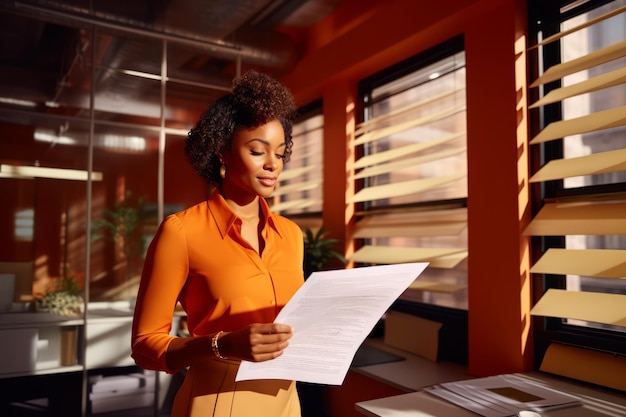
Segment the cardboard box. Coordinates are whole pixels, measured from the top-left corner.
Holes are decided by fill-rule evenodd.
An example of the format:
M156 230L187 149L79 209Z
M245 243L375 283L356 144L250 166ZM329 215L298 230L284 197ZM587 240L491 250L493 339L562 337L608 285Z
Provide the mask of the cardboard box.
M438 360L439 331L442 325L441 323L429 320L415 316L395 311L389 311L385 318L385 329L384 342L389 345L405 351L411 352L434 362Z

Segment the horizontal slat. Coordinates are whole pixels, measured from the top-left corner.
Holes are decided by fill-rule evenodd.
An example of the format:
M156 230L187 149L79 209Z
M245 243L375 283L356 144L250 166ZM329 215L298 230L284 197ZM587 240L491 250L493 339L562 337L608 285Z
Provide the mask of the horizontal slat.
M281 174L279 178L281 182L282 181L291 180L302 176L309 172L315 170L319 170L321 173L321 167L314 165L310 165L308 166L293 168L285 169Z
M537 262L532 267L530 272L548 274L579 275L592 277L615 278L619 278L626 279L626 250L593 249L579 250L552 248L547 250Z
M356 174L355 173L354 179L360 179L372 177L379 175L400 171L409 168L418 166L422 164L447 157L458 155L466 151L466 148L456 148L448 151L412 158L404 159L394 162L385 164L377 165L363 169Z
M374 154L364 156L360 158L355 162L354 167L356 169L378 164L399 158L408 156L446 143L459 138L465 134L465 132L459 134L451 135L431 140L398 147L387 151L378 152ZM464 148L466 147L458 146L446 151L458 153L466 149ZM401 163L406 161L397 161Z
M576 158L560 159L550 161L528 180L532 183L568 178L578 176L595 175L604 173L615 172L626 170L626 148L614 151L604 152Z
M294 125L294 128L292 134L293 139L299 141L304 138L308 136L316 136L323 137L323 116L318 116L314 124L310 122L314 119L309 119L303 124L305 124L304 128L298 128L298 125Z
M467 226L467 208L458 208L456 209L405 212L399 213L379 214L365 217L356 223L354 237L359 238L372 237L417 236L448 236L460 234Z
M450 284L437 282L433 281L428 281L419 279L409 285L408 289L414 290L434 292L445 293L453 293L463 289L467 288L467 285L459 284Z
M370 131L379 128L378 126L389 122L393 118L409 112L412 112L422 107L428 106L441 100L443 100L454 96L465 89L460 90L455 90L436 96L430 96L426 99L418 102L413 102L408 105L403 107L372 118L357 125L354 133L356 137Z
M617 355L610 352L556 343L551 343L546 352L539 369L541 371L593 384L626 392L626 361L623 356ZM593 399L594 406L602 409L598 414L615 417L626 415L626 406L608 403L602 400ZM572 366L572 364L580 364L580 366Z
M301 182L297 183L293 183L285 185L282 185L273 192L272 196L278 196L296 192L300 192L307 191L319 188L321 184L321 180L312 180L314 181Z
M571 97L604 89L614 86L626 83L626 68L621 68L611 72L593 77L586 80L566 87L562 87L551 91L545 96L534 103L528 108L534 108L558 102Z
M580 117L551 123L547 126L537 135L531 140L530 144L536 144L562 138L567 136L601 130L626 125L626 105L619 107L594 113Z
M592 19L588 20L581 24L566 30L561 31L558 33L548 37L543 40L535 45L531 46L529 50L540 46L548 44L587 27L593 26L595 24L614 16L626 11L626 5L605 14Z
M356 223L354 238L397 237L442 236L454 236L459 234L465 230L467 226L467 211L464 207L460 209L401 213L383 214L365 217Z
M465 111L465 107L460 108L458 107L453 107L442 111L418 118L402 123L395 124L391 126L385 127L371 131L360 136L354 141L355 146L361 145L390 135L408 130L414 127L427 124L431 122L449 117L460 112Z
M454 208L410 210L401 212L397 212L382 214L378 214L366 217L357 223L357 229L362 225L380 224L385 225L401 224L412 225L433 223L454 222L467 222L467 208L463 207L456 207Z
M298 224L303 231L308 228L312 230L315 234L323 225L323 219L320 217L295 217L291 219L291 220Z
M595 203L548 203L539 212L524 231L524 235L541 236L591 235L607 235L626 234L626 203L621 202Z
M356 193L352 198L348 199L348 202L354 203L368 201L372 201L407 195L424 191L439 187L452 182L465 178L465 174L461 175L441 177L413 180L365 188Z
M424 225L381 225L365 227L361 228L354 234L354 238L369 238L392 237L411 237L434 236L453 236L458 235L464 231L467 227L467 222L449 222L447 223L435 223Z
M551 317L580 320L597 323L626 327L626 295L589 292L572 291L553 289L549 289L532 309L531 314L536 316Z
M449 257L453 255L457 255L458 262L454 265L446 266L452 268L467 256L467 250L462 248L422 248L400 247L372 246L368 244L356 251L349 259L354 262L381 264L394 264L410 262L431 262L430 267L439 258ZM451 265L446 262L445 265Z
M535 81L529 87L534 87L551 82L580 71L585 70L604 63L626 56L626 41L623 41L593 52L570 61L555 65L549 68Z
M464 251L431 259L429 266L433 268L450 269L454 268L463 261L467 259L468 255L468 251L466 250Z
M278 212L293 209L302 209L307 208L320 203L320 202L314 199L301 199L297 200L294 200L283 202L278 203L271 206L271 210L274 212Z
M290 155L290 159L285 166L285 170L290 169L289 167L294 166L294 164L305 165L311 165L311 161L315 161L321 165L322 160L321 153L320 155L321 150L319 144L315 144L304 142L303 144L295 142L297 143L297 148L293 150L292 154ZM308 163L302 164L301 161L304 161ZM321 141L324 139L320 138L319 140Z

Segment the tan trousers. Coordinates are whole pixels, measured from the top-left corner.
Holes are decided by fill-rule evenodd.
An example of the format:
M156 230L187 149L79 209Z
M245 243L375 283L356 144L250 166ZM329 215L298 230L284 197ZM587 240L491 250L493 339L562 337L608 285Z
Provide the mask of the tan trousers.
M235 378L240 362L225 360L212 359L200 365L195 365L189 368L186 377L177 394L172 409L171 417L301 417L300 406L295 382L282 380L258 380L235 382Z

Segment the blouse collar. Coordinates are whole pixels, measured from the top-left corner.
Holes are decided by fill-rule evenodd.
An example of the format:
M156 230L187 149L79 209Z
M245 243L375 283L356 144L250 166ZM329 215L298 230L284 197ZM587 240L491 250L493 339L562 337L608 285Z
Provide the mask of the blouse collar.
M223 240L228 234L228 233L235 223L239 218L232 210L217 188L209 195L208 204L208 208L218 228ZM263 217L268 225L282 238L282 235L279 224L276 220L276 213L271 212L268 204L264 197L259 197L259 202Z

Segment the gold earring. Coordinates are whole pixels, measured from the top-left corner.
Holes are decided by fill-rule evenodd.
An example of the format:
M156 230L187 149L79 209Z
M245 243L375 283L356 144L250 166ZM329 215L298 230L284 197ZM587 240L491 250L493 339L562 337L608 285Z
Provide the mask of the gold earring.
M226 177L226 167L224 163L222 161L222 163L219 170L220 177L223 179Z

